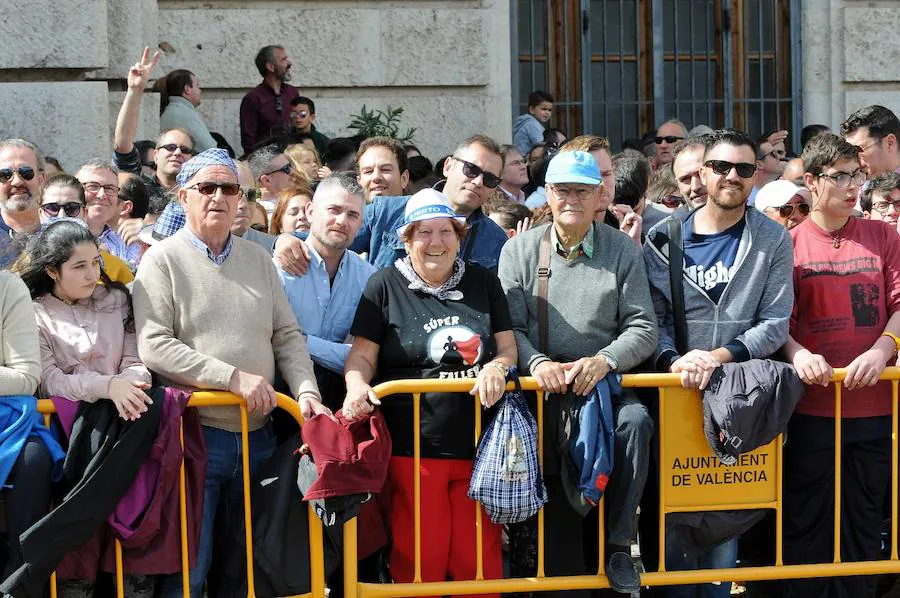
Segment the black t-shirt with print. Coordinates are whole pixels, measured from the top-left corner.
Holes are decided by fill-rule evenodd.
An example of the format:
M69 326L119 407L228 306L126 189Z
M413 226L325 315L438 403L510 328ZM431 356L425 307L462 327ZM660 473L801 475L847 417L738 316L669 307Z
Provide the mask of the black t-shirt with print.
M497 276L487 269L467 264L464 275L456 288L463 293L463 300L442 300L419 291L410 290L404 276L393 266L380 270L370 278L358 306L351 334L371 340L380 346L374 384L388 380L430 378L476 378L483 365L496 356L495 333L513 329L506 299ZM474 455L474 412L476 399L466 393L424 393L421 402L421 456L431 458L471 459ZM413 424L412 395L387 396L381 404L392 439L394 456L413 456Z

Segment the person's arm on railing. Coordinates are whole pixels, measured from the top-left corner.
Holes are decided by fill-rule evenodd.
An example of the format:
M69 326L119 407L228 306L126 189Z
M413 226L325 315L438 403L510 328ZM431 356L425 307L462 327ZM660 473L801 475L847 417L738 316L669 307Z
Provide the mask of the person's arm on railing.
M897 356L898 347L894 338L883 333L900 336L900 311L892 314L882 334L875 342L871 348L854 359L847 367L847 373L843 385L849 390L870 386L878 382L880 377L888 363Z
M342 410L344 417L351 420L361 418L374 410L374 406L382 404L370 384L375 373L380 345L364 337L356 336L345 366L345 380L347 391Z
M802 381L806 384L827 386L833 378L833 368L821 354L814 354L789 335L784 350L787 360L792 363Z

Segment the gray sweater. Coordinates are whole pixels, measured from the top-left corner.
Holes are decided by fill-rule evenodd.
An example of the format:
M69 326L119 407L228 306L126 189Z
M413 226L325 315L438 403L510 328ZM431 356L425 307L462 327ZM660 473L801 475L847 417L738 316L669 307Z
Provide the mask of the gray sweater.
M793 267L793 245L786 229L755 209L747 208L745 218L745 226L735 259L735 271L717 303L687 277L683 277L689 349L711 350L727 345L737 361L770 356L786 343L794 298L792 273ZM659 328L659 345L654 356L658 369L665 371L678 355L674 340L674 323L669 275L667 218L648 232L643 251ZM684 221L690 212L678 211L676 215Z
M548 301L548 355L539 352L539 330L537 304L537 272L540 240L550 223L516 236L506 243L501 253L498 273L508 301L517 343L519 363L523 372L530 371L538 364L549 359L564 362L605 353L617 362L619 371L629 371L653 353L657 342L657 329L646 276L639 249L629 237L609 226L595 224L589 234L593 234L593 258L582 255L571 261L566 261L551 249Z

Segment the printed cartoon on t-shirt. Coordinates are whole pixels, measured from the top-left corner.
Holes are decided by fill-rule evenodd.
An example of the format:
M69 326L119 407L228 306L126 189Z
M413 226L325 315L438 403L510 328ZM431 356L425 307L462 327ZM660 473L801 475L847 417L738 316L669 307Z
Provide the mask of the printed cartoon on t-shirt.
M445 318L432 319L424 325L425 331L430 333L427 344L429 358L435 363L450 368L458 369L455 371L439 371L439 378L473 378L477 377L481 367L478 363L483 353L483 347L480 335L467 326L460 323L460 316L449 316Z

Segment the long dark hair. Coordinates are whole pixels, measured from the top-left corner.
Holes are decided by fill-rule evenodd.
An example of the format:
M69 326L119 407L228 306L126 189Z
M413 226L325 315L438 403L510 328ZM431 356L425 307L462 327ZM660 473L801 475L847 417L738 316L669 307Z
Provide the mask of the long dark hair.
M14 268L28 288L33 301L53 291L54 282L47 272L48 267L59 271L64 263L70 259L76 246L82 243L91 243L97 246L97 241L84 224L74 219L59 219L46 226L39 235L35 235L29 242L24 256L16 264ZM101 265L100 272L100 280L109 293L114 289L124 294L128 305L128 315L124 323L126 331L134 332L134 321L129 292L123 283L112 281Z
M161 95L160 100L160 116L169 103L169 98L175 96L182 96L184 91L184 86L192 86L194 74L190 71L183 69L176 69L164 76L160 90Z

